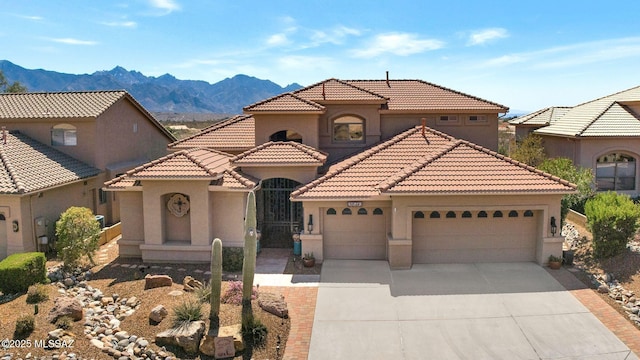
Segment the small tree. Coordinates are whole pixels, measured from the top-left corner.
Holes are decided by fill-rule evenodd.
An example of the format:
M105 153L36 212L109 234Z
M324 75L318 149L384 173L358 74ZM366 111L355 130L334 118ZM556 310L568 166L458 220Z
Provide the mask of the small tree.
M564 195L561 201L561 217L563 223L570 208L584 214L584 206L587 200L591 198L595 195L594 186L594 177L591 169L574 166L571 160L567 158L555 158L546 160L537 167L541 170L566 180L577 185L578 193Z
M518 142L510 157L518 161L522 162L531 166L536 167L546 159L546 155L542 143L542 138L539 136L534 134L530 134Z
M70 207L64 212L56 223L56 235L57 237L56 248L66 267L75 267L83 256L87 256L92 265L95 265L93 255L99 246L99 241L100 225L90 209L82 207Z
M4 74L0 69L0 92L13 93L23 93L27 92L27 88L23 85L17 81L10 84L9 83L6 79L6 78Z
M585 211L588 221L588 225L593 235L593 241L594 255L599 258L605 258L614 256L624 251L628 242L635 234L638 228L638 221L640 218L640 212L637 205L626 195L618 194L614 192L598 193L598 195L586 202L585 207Z

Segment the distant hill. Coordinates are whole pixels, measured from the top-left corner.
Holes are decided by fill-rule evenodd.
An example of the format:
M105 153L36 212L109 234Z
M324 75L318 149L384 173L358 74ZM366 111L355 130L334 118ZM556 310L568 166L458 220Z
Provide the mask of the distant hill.
M149 111L171 113L202 113L235 114L241 113L243 107L272 96L285 92L293 91L303 87L296 83L283 87L269 80L263 80L245 75L238 75L213 84L204 81L190 80L180 80L169 74L156 77L148 77L137 71L129 71L119 66L109 71L97 71L92 74L69 74L39 69L25 69L6 60L0 60L0 68L9 82L18 81L31 92L53 91L126 90Z

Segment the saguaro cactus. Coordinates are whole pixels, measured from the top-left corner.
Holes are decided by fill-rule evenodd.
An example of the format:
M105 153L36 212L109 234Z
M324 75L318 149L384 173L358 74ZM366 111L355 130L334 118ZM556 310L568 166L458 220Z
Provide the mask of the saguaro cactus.
M244 249L243 272L243 305L250 304L252 292L256 261L257 241L257 234L256 229L257 225L256 214L256 205L255 194L252 190L247 197L247 202L244 226Z
M209 318L212 320L216 320L219 318L219 314L221 295L222 271L222 243L219 238L215 238L212 243L211 262L211 278L210 282L211 286L211 291L210 300L211 308Z

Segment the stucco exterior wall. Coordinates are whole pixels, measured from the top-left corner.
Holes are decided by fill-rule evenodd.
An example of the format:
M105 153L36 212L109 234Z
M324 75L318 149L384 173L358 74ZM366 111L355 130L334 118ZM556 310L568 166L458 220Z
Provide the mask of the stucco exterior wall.
M120 256L125 257L141 257L141 252L139 246L144 243L145 235L144 228L143 191L128 191L118 193L121 210L126 216L121 219L122 236L118 243Z
M220 238L224 247L244 247L244 218L246 210L246 201L247 193L235 191L211 191L210 195L211 241L215 238Z
M572 138L568 138L552 136L541 135L546 155L551 158L562 157L568 158L572 160L576 164L580 164L579 157L580 141Z
M291 130L299 133L302 137L302 143L308 145L317 149L319 145L318 142L318 114L297 114L293 115L287 114L262 114L258 113L253 115L255 122L255 133L256 145L262 144L268 142L271 135L282 130Z

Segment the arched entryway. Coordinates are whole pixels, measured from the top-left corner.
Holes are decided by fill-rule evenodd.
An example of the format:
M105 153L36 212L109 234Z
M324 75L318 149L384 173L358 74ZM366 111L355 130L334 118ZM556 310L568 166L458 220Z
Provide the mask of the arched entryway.
M281 130L270 135L269 140L274 142L281 141L292 141L300 143L302 143L302 137L298 132L291 130Z
M294 180L283 178L271 178L263 181L261 188L257 193L257 205L258 227L262 231L261 244L262 247L270 247L285 248L292 247L292 233L303 229L303 219L302 202L290 202L290 194L300 183Z

